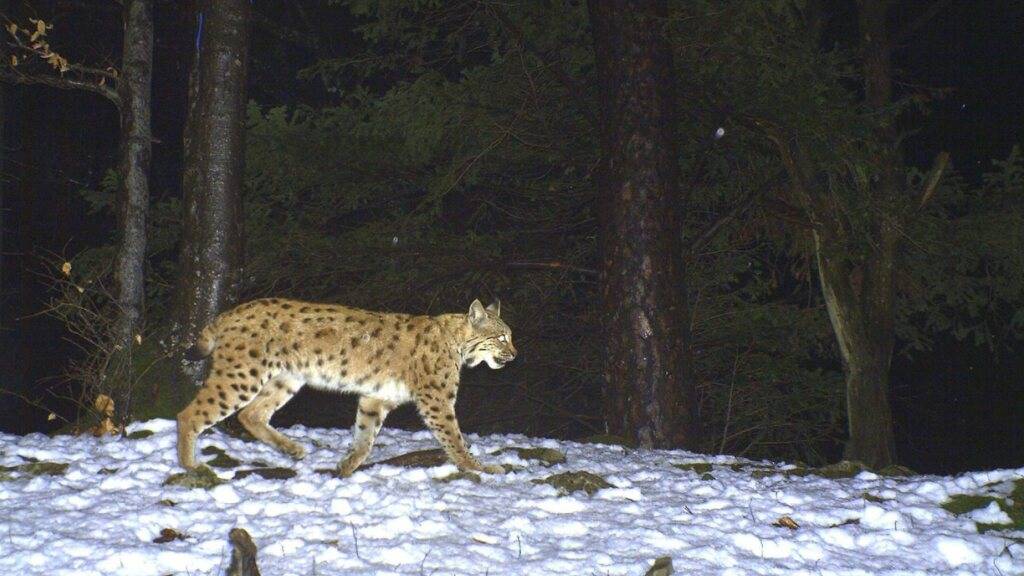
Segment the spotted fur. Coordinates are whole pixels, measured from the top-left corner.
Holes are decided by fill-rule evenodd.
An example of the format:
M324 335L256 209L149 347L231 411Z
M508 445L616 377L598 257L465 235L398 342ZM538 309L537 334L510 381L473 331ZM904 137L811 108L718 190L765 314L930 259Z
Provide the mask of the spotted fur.
M203 331L194 349L201 356L212 356L209 375L193 401L178 416L178 457L182 468L195 468L195 442L200 433L236 411L240 421L254 437L298 459L305 455L303 447L268 425L272 415L304 385L326 390L360 394L352 450L338 465L339 474L349 476L366 460L386 415L397 406L412 401L452 462L461 469L498 473L502 467L483 465L468 452L454 412L461 367L485 364L497 370L516 357L509 327L501 320L498 303L485 307L476 299L465 314L446 314L432 317L367 311L340 306L271 298L251 301L221 315Z

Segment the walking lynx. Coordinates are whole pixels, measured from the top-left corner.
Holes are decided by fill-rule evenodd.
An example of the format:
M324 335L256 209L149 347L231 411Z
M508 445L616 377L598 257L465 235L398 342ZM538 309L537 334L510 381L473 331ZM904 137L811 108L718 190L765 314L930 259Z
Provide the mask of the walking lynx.
M350 452L338 465L339 475L350 476L367 458L386 415L401 403L414 402L420 414L453 463L461 469L497 473L503 472L502 466L481 464L467 450L454 410L462 366L473 367L483 363L497 370L516 357L509 327L501 319L498 303L485 307L476 299L465 314L422 316L368 311L341 306L271 298L246 303L222 314L202 332L194 350L203 356L212 356L209 375L193 402L178 414L178 457L182 468L196 468L195 443L200 433L238 410L241 424L256 438L298 459L306 455L303 447L268 425L272 415L303 386L359 394L355 434Z

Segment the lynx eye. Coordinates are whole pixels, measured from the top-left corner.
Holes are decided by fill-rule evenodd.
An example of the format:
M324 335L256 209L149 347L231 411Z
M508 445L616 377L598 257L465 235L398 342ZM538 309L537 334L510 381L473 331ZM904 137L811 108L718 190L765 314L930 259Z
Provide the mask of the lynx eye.
M508 339L506 335L502 335L498 337L498 339L499 341L504 343L508 341Z

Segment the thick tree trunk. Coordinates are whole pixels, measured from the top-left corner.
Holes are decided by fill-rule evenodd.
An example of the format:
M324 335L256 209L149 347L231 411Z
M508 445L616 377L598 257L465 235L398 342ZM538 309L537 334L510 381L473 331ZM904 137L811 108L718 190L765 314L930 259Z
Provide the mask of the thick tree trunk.
M862 461L869 466L879 468L895 463L896 459L892 414L888 396L889 371L893 345L892 318L892 300L873 300L867 284L876 281L872 276L890 267L883 264L865 267L860 289L853 282L854 275L843 256L835 253L835 245L822 238L822 233L815 233L815 245L819 275L826 306L839 346L845 372L846 388L847 418L849 435L844 455L845 459ZM875 255L877 259L891 262L896 253L879 251Z
M184 357L184 350L194 342L199 332L221 311L236 300L241 275L242 255L241 195L244 152L243 145L250 17L250 2L246 0L199 1L197 34L199 41L190 76L188 115L185 128L183 185L184 203L183 241L179 263L178 310L175 319L175 337L183 386L200 385L204 363L190 361Z
M134 348L143 331L145 286L144 273L146 246L146 225L149 197L149 177L151 158L151 128L150 117L153 50L152 0L127 0L124 4L124 34L121 75L119 79L121 148L120 171L121 182L119 215L121 236L114 272L117 289L118 316L114 328L117 361L113 366L121 369L117 377L125 380L114 399L118 422L125 422L131 410L130 382Z
M604 413L609 432L631 438L648 447L696 447L698 431L693 378L687 354L687 312L678 232L678 171L671 110L674 106L670 49L662 31L666 13L664 1L589 0L601 103L600 114L602 159L598 174L602 252L601 295L606 348Z

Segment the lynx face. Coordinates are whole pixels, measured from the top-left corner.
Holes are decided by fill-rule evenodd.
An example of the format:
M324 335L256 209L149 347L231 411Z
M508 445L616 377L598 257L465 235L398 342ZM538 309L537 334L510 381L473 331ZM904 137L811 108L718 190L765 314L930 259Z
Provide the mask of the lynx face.
M500 304L496 303L487 307L482 314L470 308L469 321L474 332L474 338L468 343L468 351L466 357L466 364L470 367L475 367L484 361L491 369L499 369L516 357L517 352L512 342L511 330L500 318Z
M501 320L498 303L485 308L477 299L466 313L428 317L367 311L340 306L279 299L261 299L244 304L221 315L204 330L194 349L201 356L212 356L209 375L193 402L178 415L178 458L184 468L195 468L195 444L198 434L238 410L240 422L257 438L298 459L305 454L304 448L268 425L271 416L303 386L360 394L353 448L337 469L341 476L351 475L367 457L386 415L400 404L414 401L423 420L458 468L495 473L504 472L500 466L484 466L468 453L454 411L461 367L483 364L499 369L516 357L509 327Z

